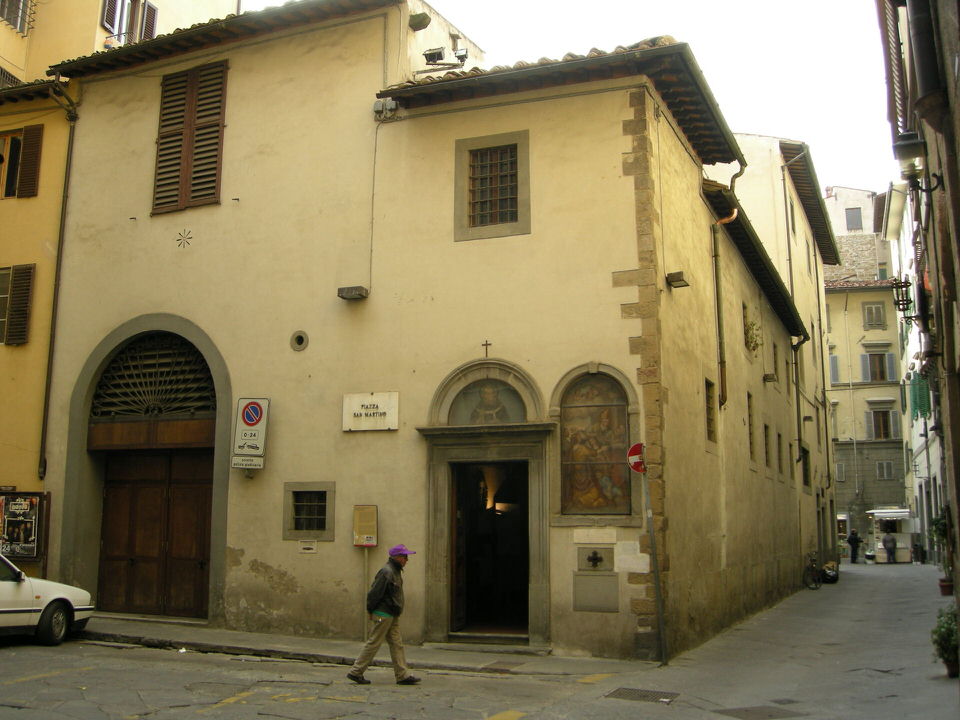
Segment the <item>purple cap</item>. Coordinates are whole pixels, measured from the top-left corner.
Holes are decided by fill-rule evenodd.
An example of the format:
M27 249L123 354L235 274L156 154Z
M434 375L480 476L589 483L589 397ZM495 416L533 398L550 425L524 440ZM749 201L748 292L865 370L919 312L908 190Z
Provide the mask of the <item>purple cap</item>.
M404 544L399 544L389 549L388 554L390 556L406 556L416 554L414 551L409 550Z

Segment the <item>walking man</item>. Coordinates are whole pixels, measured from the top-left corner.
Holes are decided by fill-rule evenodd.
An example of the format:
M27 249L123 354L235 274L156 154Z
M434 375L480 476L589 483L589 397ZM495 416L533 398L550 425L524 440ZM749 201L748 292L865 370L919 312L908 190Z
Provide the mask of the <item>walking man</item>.
M369 684L370 680L364 678L364 673L385 639L388 644L396 680L398 685L413 685L419 683L420 679L410 674L406 661L399 625L399 620L404 604L402 571L408 560L408 556L416 553L399 543L388 551L389 560L378 572L367 595L366 607L373 623L371 634L346 677L357 684Z
M858 552L860 544L862 543L862 539L855 528L853 528L847 538L847 543L849 544L851 551L851 563L857 563Z
M881 542L883 547L886 552L887 559L887 563L895 563L896 561L895 557L897 546L897 541L894 535L888 532L883 537Z

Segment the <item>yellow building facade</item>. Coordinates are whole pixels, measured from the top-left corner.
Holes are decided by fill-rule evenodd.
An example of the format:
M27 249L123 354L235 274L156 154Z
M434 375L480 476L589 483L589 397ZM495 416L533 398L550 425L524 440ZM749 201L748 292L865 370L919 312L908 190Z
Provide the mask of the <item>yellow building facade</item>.
M797 413L783 357L809 329L729 183L704 181L704 164L746 163L686 45L661 37L616 51L486 72L436 64L480 50L423 3L355 0L268 9L52 68L82 88L63 252L63 280L51 397L47 487L54 499L50 562L56 576L95 589L100 609L207 618L231 628L361 638L366 587L386 548L401 542L418 552L407 568L404 633L410 640L507 639L564 652L652 658L686 649L797 588L804 553L817 547L817 496L794 460L791 425ZM816 455L806 461L809 479L826 473ZM642 442L645 476L629 469L639 459ZM108 151L122 163L98 162ZM428 57L441 44L447 58Z

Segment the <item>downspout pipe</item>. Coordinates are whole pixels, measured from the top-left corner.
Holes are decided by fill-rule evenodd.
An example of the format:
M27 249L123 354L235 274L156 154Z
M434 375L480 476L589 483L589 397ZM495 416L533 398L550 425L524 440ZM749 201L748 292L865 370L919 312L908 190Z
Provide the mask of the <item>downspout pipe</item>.
M719 219L712 227L713 241L713 259L715 288L715 307L717 331L719 382L720 386L719 395L719 407L723 408L727 400L727 379L725 349L725 337L723 319L721 274L719 247L719 241L722 226L731 222L738 217L738 208L734 208L731 214L727 217Z
M51 315L43 405L38 458L38 478L43 482L47 469L46 450L50 408L50 393L52 382L53 362L60 291L68 193L72 169L72 161L76 124L78 119L77 104L67 93L58 76L54 82L58 92L67 102L62 102L54 96L55 101L63 107L69 124L69 130L61 201Z

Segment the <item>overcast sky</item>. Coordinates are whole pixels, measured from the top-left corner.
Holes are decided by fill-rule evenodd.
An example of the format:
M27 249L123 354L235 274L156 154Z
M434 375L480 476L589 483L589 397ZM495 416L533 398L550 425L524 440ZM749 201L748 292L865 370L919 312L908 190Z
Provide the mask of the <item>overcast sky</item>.
M661 34L689 44L732 131L788 138L809 144L821 186L838 185L882 192L899 177L891 153L890 127L887 123L883 64L875 0L806 0L800 4L771 0L543 0L432 0L430 4L487 52L484 67L546 57L558 59L568 52L584 54L593 47L606 51ZM248 11L279 4L277 0L243 0L243 8Z

